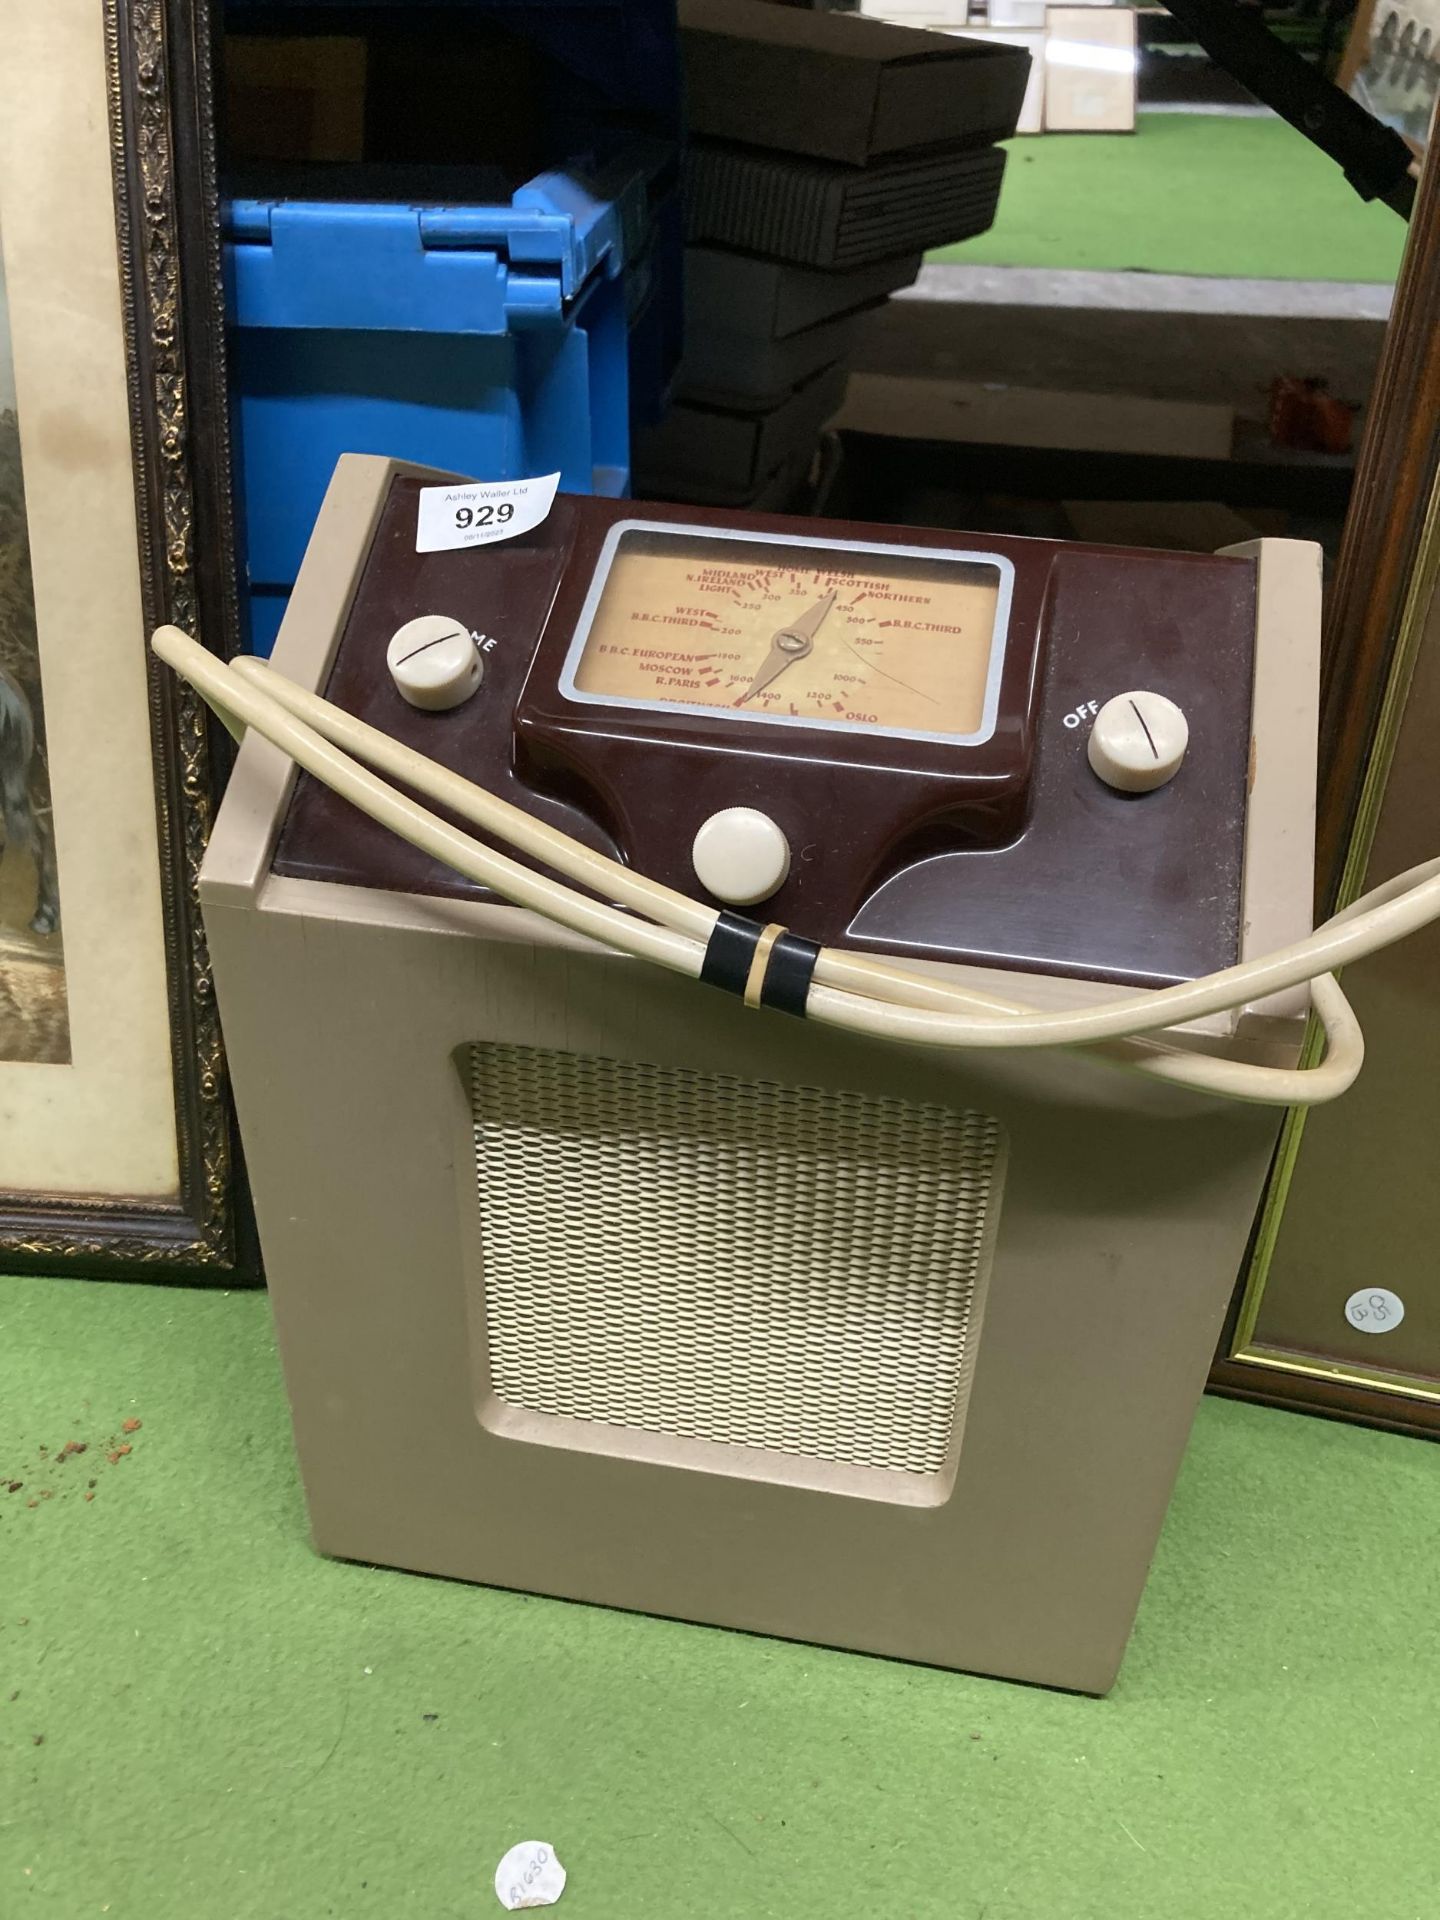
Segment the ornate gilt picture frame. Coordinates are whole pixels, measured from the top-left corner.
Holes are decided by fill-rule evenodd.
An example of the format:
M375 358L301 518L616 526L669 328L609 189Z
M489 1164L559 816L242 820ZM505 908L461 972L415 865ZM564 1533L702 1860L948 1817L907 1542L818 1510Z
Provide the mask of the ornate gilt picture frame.
M1225 1394L1440 1437L1440 1293L1430 1281L1440 1190L1432 1174L1436 1103L1434 1075L1437 937L1432 929L1354 967L1344 983L1367 1034L1367 1061L1357 1086L1333 1109L1293 1110L1286 1120L1251 1249L1219 1345L1210 1385ZM1440 170L1432 146L1420 183L1326 613L1317 820L1316 906L1322 917L1434 852L1440 804L1431 740L1440 700L1440 222ZM1403 1321L1395 1319L1396 1288L1405 1299Z
M11 1267L236 1283L257 1270L239 1182L223 1048L195 886L223 762L199 701L151 660L145 638L156 624L173 620L228 654L236 631L213 112L211 9L207 0L0 0L0 405L19 447L8 526L10 602L0 601L0 671L13 659L10 746L0 731L0 782L14 806L0 863L0 1259Z

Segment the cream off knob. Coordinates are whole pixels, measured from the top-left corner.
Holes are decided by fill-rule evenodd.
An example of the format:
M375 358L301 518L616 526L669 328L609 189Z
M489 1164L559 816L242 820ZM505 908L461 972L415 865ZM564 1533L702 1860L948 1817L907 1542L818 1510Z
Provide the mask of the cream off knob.
M1087 751L1090 766L1102 781L1121 792L1144 793L1164 785L1178 772L1188 747L1188 725L1183 711L1167 697L1140 689L1116 695L1099 709L1090 732Z

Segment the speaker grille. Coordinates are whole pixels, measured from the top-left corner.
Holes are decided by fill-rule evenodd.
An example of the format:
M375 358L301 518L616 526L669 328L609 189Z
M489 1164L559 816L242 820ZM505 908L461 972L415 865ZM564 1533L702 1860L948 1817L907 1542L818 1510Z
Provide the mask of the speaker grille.
M500 1401L545 1414L911 1474L936 1474L944 1466L969 1385L997 1188L1001 1127L980 1112L489 1042L469 1050L490 1382Z

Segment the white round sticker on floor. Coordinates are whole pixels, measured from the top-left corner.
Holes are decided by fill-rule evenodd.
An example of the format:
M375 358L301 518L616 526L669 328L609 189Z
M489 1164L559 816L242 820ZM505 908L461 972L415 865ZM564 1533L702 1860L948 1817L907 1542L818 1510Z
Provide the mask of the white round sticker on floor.
M554 1904L563 1892L566 1882L566 1871L547 1842L523 1841L510 1848L497 1866L494 1882L495 1893L502 1906L508 1910L535 1908Z
M1373 1287L1356 1291L1347 1299L1344 1310L1347 1321L1358 1330L1368 1334L1380 1334L1392 1331L1403 1321L1405 1310L1403 1299L1388 1288Z

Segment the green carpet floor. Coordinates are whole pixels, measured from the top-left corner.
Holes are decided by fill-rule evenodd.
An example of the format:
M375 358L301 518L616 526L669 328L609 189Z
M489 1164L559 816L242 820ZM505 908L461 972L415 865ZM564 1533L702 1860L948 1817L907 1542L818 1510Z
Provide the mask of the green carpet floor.
M1392 282L1398 269L1406 227L1387 207L1360 202L1334 164L1279 119L1146 113L1134 135L1046 135L1012 140L996 223L988 233L930 256L976 264L1291 279Z
M1220 1401L1204 1404L1122 1679L1105 1702L320 1560L309 1549L264 1297L14 1279L0 1282L0 1913L7 1920L460 1920L499 1912L490 1884L500 1853L521 1837L553 1841L571 1876L556 1913L568 1920L1277 1920L1434 1920L1439 1880L1440 1448Z

